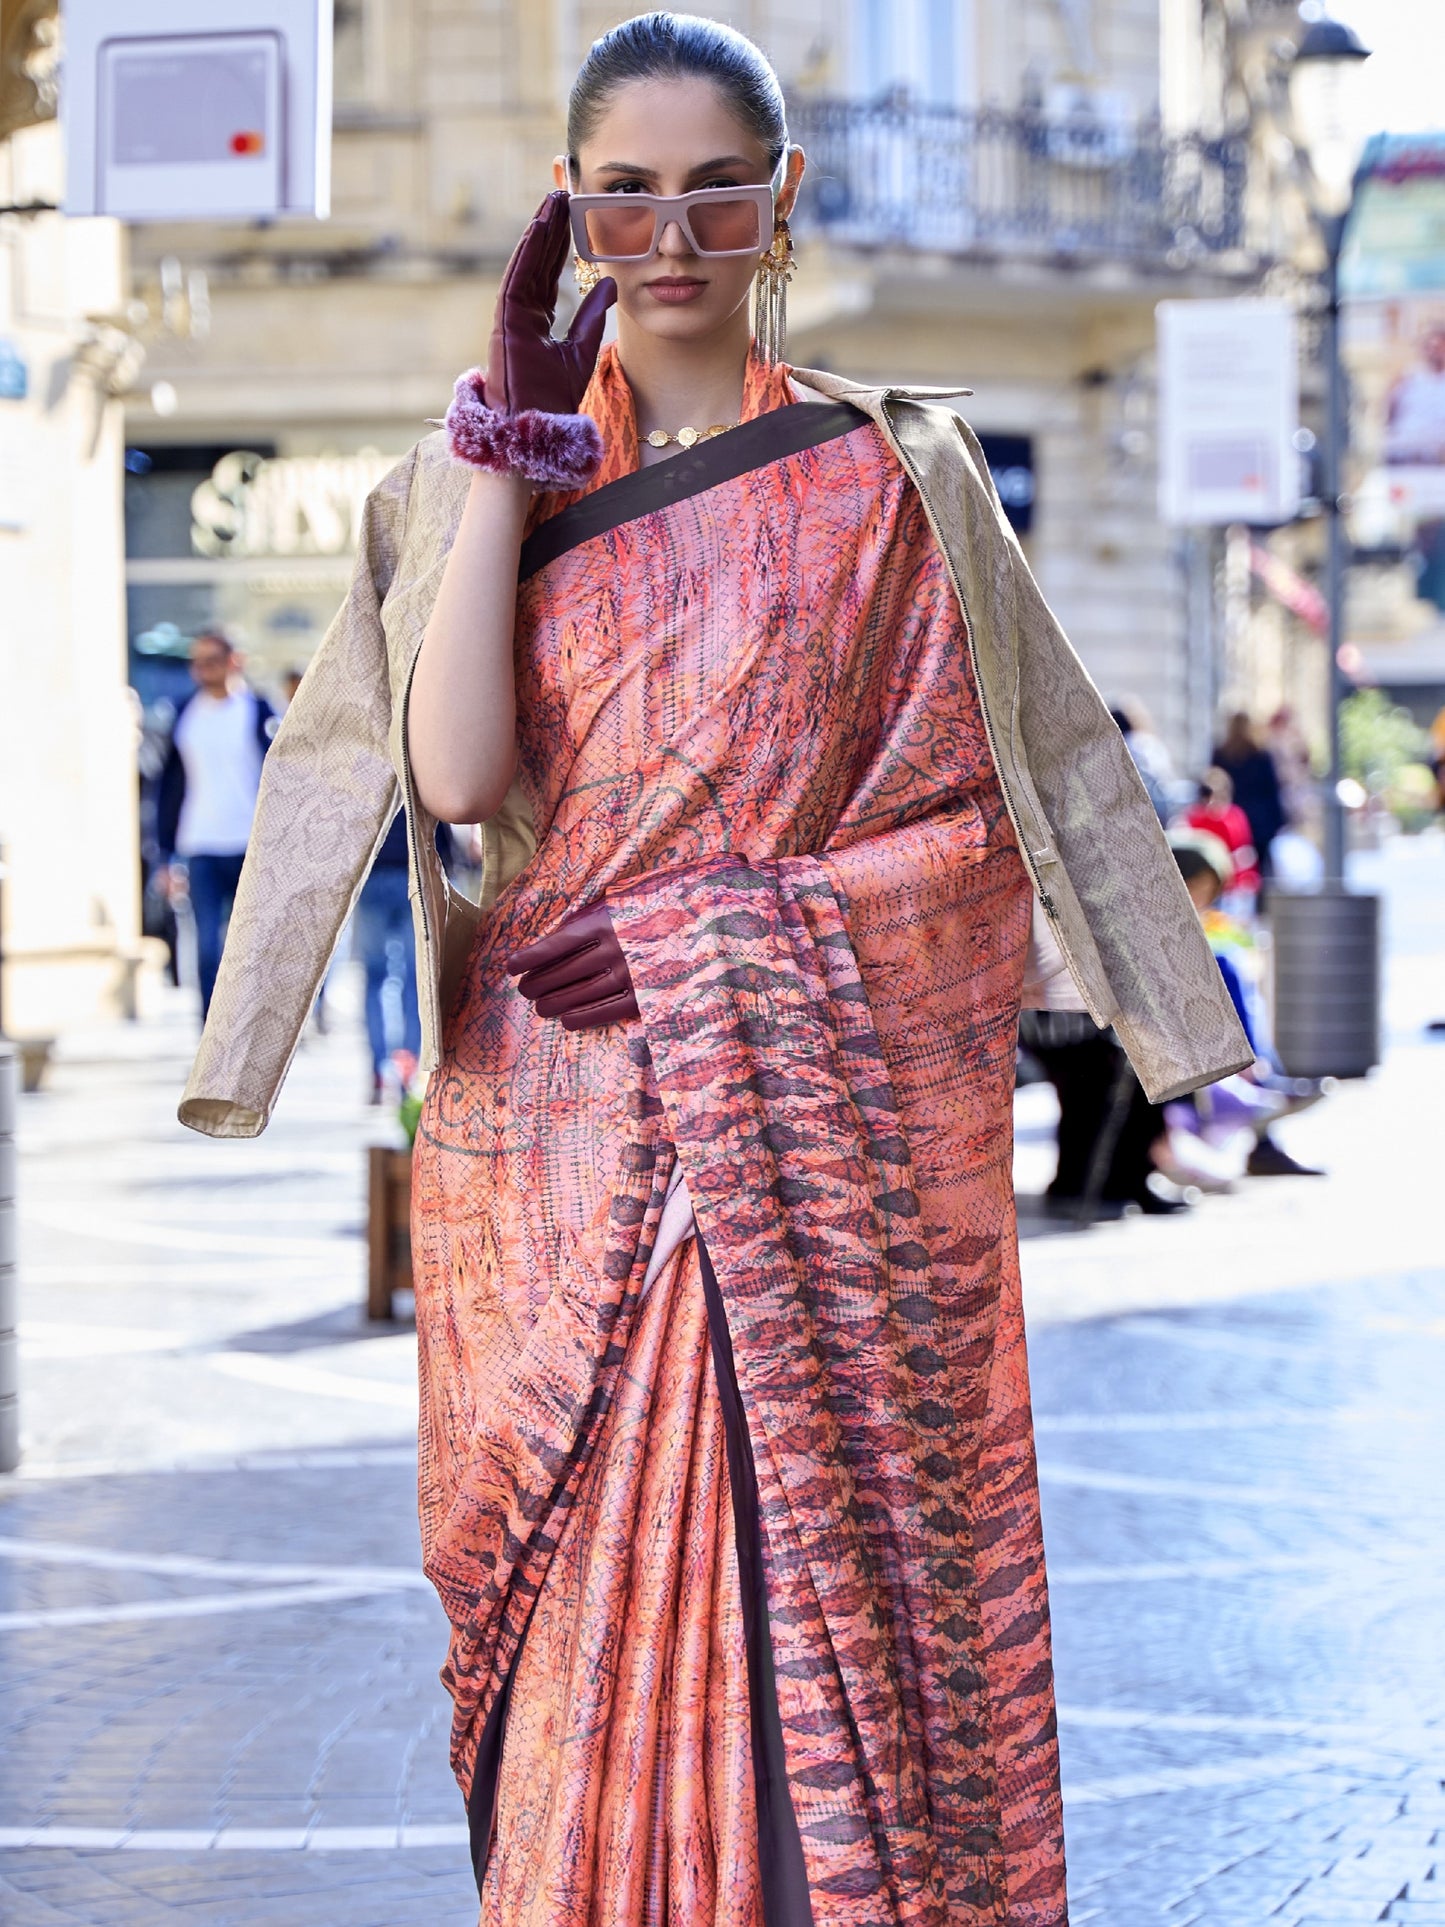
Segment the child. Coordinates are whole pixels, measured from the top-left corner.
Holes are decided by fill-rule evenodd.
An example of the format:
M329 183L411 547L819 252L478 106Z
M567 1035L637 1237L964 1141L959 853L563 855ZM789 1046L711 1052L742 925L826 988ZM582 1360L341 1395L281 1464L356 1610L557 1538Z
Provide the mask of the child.
M1248 933L1218 909L1232 855L1209 832L1197 832L1192 838L1178 832L1170 839L1174 855L1247 1038L1260 1060L1255 1068L1197 1094L1199 1102L1180 1107L1194 1109L1194 1132L1223 1124L1225 1115L1239 1119L1237 1128L1250 1128L1256 1135L1243 1169L1247 1175L1324 1175L1320 1170L1302 1165L1272 1139L1268 1125L1286 1108L1300 1108L1267 1086L1275 1079L1269 1046L1265 1040L1256 991L1248 970L1247 953L1254 948Z
M1232 859L1231 873L1223 880L1223 891L1240 898L1238 907L1246 913L1254 907L1261 886L1261 873L1249 821L1243 810L1234 802L1232 780L1221 768L1208 769L1200 785L1199 800L1185 813L1185 821L1191 829L1209 834L1224 844Z

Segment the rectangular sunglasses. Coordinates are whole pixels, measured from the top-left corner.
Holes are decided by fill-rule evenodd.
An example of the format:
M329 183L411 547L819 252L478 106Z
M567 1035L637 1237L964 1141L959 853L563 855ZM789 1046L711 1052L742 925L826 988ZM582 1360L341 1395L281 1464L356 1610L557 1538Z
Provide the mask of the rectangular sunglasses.
M762 185L698 189L678 196L661 196L645 193L572 194L569 206L572 233L577 253L584 261L598 263L647 260L655 254L667 224L677 223L697 256L725 257L761 253L771 242L773 226L773 186Z

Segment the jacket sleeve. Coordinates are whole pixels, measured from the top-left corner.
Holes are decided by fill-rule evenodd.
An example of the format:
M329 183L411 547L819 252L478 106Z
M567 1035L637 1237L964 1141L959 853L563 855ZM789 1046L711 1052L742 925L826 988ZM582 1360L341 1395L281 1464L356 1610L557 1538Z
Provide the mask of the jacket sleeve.
M965 423L958 421L968 472L986 500L991 529L977 516L975 590L987 620L1010 633L1013 687L994 692L995 708L1020 748L1015 774L1026 772L1036 834L1029 838L1053 902L1044 903L1066 956L1108 986L1098 997L1152 1102L1159 1103L1243 1068L1254 1060L1155 812L1119 730L1040 591L995 492L980 444Z
M184 1125L213 1136L254 1136L264 1128L342 930L397 806L398 788L388 748L392 701L381 609L396 569L405 527L416 456L415 449L367 497L350 590L308 669L265 758L255 818L207 1024L178 1115Z

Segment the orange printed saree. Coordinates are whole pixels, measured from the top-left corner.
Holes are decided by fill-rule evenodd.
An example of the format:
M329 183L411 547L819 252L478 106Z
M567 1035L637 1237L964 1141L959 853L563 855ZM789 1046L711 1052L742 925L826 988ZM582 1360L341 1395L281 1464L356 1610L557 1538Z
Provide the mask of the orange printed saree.
M983 732L965 626L916 494L876 427L849 409L796 404L781 372L750 367L743 427L656 468L638 471L630 393L609 349L585 405L605 429L608 464L581 498L549 499L524 549L516 634L520 758L539 845L480 931L423 1114L414 1163L414 1251L422 1364L421 1508L425 1561L449 1616L454 1763L469 1804L485 1927L1060 1927L1066 1916L1048 1627L1011 1190L1011 1093L1029 893ZM632 973L641 1021L568 1034L519 997L503 967L510 953L605 894ZM680 1172L697 1231L653 1263Z

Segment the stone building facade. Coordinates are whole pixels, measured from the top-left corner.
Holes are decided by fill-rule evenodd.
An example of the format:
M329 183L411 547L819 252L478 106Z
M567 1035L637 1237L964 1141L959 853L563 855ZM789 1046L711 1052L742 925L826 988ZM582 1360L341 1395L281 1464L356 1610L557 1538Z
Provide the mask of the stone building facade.
M122 322L127 288L123 229L112 220L67 221L53 209L61 188L61 156L54 118L54 7L25 2L0 16L0 213L0 866L0 1028L20 1037L50 1036L91 1015L124 1010L132 998L140 948L138 923L136 723L126 676L121 498L122 418L117 393L129 384L139 351Z
M1153 310L1160 297L1253 288L1279 235L1266 153L1248 154L1249 105L1233 74L1243 8L1186 0L753 0L713 10L760 40L784 77L798 137L815 163L800 209L791 356L854 374L972 386L968 417L1002 445L1040 580L1106 694L1140 696L1182 757L1202 755L1219 691L1214 643L1197 632L1218 564L1217 544L1188 544L1158 522L1154 451ZM209 337L151 354L175 413L158 418L140 397L128 414L128 438L145 451L194 449L190 484L226 445L312 466L308 482L337 507L318 540L300 510L288 556L257 554L232 541L223 557L132 555L132 632L174 617L183 630L208 606L243 629L254 660L271 669L307 650L343 578L349 503L365 471L400 453L445 406L454 373L482 354L500 267L550 178L569 81L592 38L629 9L579 0L336 0L335 204L329 224L135 230L136 290L151 292L167 255L206 271L212 299Z

